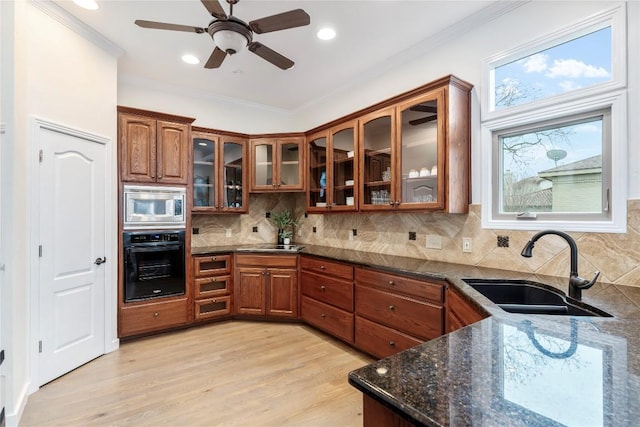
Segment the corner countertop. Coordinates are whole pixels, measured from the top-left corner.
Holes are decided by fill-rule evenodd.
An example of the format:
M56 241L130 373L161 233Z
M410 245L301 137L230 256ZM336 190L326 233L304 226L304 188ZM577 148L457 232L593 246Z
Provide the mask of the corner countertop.
M592 288L583 292L583 301L608 312L615 317L608 318L512 314L505 312L464 282L463 278L519 279L545 283L566 292L569 279L503 270L308 245L300 253L446 282L459 290L468 301L490 317L479 322L358 369L349 373L349 381L353 386L402 415L416 425L438 426L461 425L492 426L526 426L574 425L632 426L640 419L640 288L599 282ZM233 247L194 248L193 254L233 252Z

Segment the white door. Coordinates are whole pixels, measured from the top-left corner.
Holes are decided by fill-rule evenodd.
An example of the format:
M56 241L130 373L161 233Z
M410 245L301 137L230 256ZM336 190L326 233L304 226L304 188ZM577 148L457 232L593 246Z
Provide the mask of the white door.
M40 127L38 136L41 152L39 196L39 226L41 253L39 269L40 343L41 347L39 361L39 385L46 383L105 353L104 335L105 303L104 298L105 267L97 260L105 257L105 145L76 135Z

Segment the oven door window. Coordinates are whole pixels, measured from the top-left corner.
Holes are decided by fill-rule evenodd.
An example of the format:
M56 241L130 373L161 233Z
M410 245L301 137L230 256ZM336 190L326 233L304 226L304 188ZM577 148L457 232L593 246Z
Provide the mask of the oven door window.
M181 295L185 294L185 282L184 249L183 245L161 245L139 247L130 247L125 250L125 302L166 296Z

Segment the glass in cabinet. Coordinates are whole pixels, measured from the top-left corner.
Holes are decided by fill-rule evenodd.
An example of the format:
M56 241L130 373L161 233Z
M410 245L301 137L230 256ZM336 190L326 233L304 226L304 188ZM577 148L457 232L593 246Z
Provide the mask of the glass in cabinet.
M268 191L295 191L304 189L302 148L304 140L302 137L292 137L288 138L266 138L251 140L252 167L251 188L255 192Z
M334 211L357 210L357 167L356 144L357 140L355 122L349 122L325 132L310 136L308 146L309 172L308 211Z
M362 163L360 174L360 209L365 210L377 210L392 209L395 201L393 192L392 180L395 172L394 159L395 110L392 108L372 113L361 118L359 127L360 133L360 156Z
M194 132L193 183L193 212L246 212L248 196L245 185L246 181L246 140L222 135L214 135L202 132Z
M444 121L438 117L442 114L443 98L443 91L429 93L401 104L397 108L397 117L399 132L398 144L399 170L394 199L400 202L398 207L410 209L421 208L443 208L443 179L439 179L444 171L443 157L439 153L444 134L443 125Z

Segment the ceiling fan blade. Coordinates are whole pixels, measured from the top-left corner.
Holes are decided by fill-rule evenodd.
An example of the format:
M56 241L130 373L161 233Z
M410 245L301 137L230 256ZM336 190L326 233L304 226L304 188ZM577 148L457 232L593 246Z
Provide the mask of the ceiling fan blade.
M140 20L136 20L135 24L141 27L146 28L167 30L187 32L204 33L207 31L203 28L191 26L166 23L152 21Z
M247 46L250 51L261 57L267 61L280 68L286 70L292 68L295 63L289 59L258 42L252 42Z
M430 116L417 119L413 120L410 120L408 123L411 125L418 125L426 123L437 120L437 115L433 115L435 116Z
M437 107L430 106L426 105L419 104L409 108L409 110L430 113L437 113Z
M226 52L216 47L209 58L204 67L208 69L219 68L224 60L227 54Z
M228 18L223 8L220 4L218 0L201 0L203 4L208 11L213 17L224 20Z
M310 24L310 17L303 9L296 9L290 11L262 18L249 22L249 26L254 33L261 34L286 29L304 26Z

